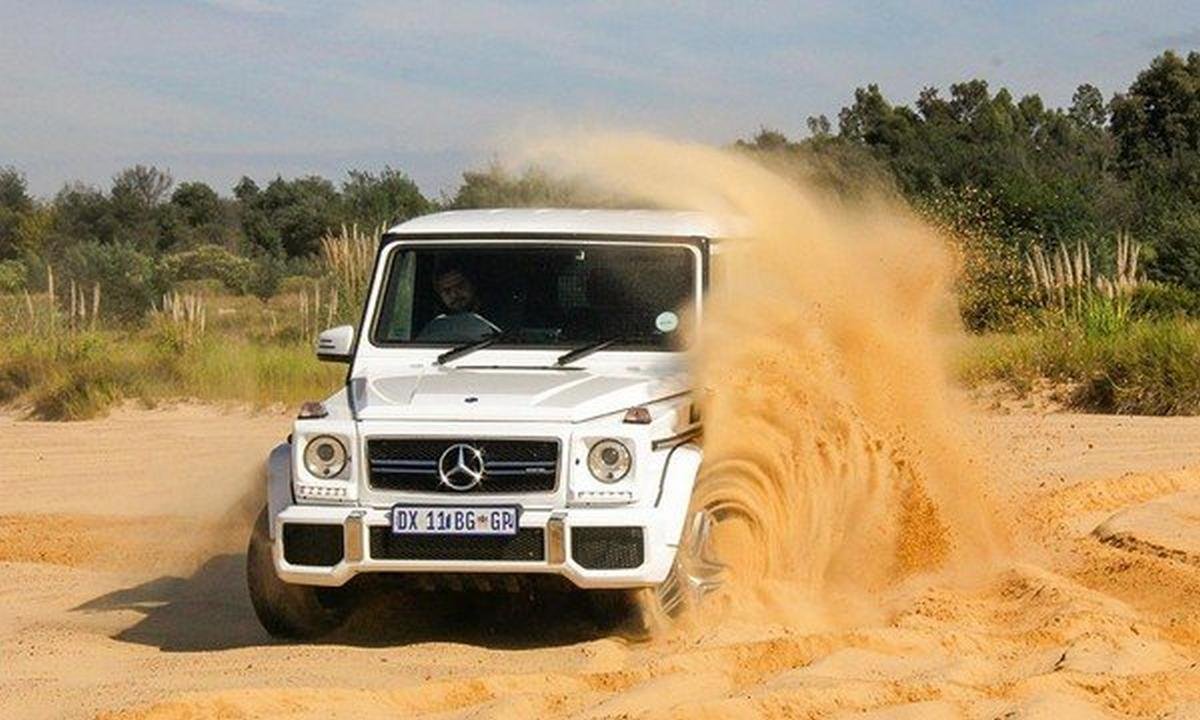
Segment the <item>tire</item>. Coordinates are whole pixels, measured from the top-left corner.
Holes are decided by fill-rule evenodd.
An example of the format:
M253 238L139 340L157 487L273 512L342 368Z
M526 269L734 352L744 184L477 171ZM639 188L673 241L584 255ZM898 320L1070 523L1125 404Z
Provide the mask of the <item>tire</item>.
M718 589L725 582L725 566L712 557L711 534L716 519L712 509L700 508L692 512L684 527L674 563L666 579L659 585L643 593L642 606L645 624L649 630L666 627L690 609L696 607L706 595Z
M277 638L297 640L313 639L329 633L343 624L350 610L350 598L347 588L331 588L294 584L282 581L276 573L272 556L272 543L269 536L267 512L265 507L260 513L254 525L246 555L247 584L252 605L259 622L270 635Z
M637 590L594 590L584 591L583 597L587 614L596 629L605 632L621 629L637 631L641 628L635 627L638 614L638 601Z

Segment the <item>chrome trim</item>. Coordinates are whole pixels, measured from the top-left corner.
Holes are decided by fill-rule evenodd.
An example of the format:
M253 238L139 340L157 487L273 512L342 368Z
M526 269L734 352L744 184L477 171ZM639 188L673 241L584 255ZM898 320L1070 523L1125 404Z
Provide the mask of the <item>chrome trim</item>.
M344 538L345 558L346 562L361 562L365 559L364 544L364 519L366 514L365 510L358 509L351 512L344 523Z
M657 439L652 441L651 446L652 450L655 451L674 448L680 445L685 444L701 436L703 429L702 425L697 424L669 437Z
M546 548L546 563L553 565L563 565L566 561L565 524L565 513L553 513L547 521L545 528Z

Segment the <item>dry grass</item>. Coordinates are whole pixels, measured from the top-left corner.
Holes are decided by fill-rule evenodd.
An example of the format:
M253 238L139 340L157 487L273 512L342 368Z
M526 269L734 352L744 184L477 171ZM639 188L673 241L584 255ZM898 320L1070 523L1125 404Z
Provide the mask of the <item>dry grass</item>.
M374 264L380 238L384 231L384 227L377 228L373 234L362 233L356 224L350 227L342 226L340 233L326 235L321 241L321 262L326 275L332 283L331 299L336 308L339 298L344 308L342 314L334 312L333 316L352 322L358 321L356 314L364 303L371 279L370 274Z
M1043 381L1074 389L1065 400L1068 406L1082 411L1144 415L1188 415L1200 412L1200 323L1177 318L1168 320L1131 320L1117 332L1097 332L1092 324L1050 325L1033 332L973 337L958 357L960 377L970 385L998 382L1022 396Z
M32 417L59 420L83 419L103 414L114 403L126 399L152 401L190 398L260 404L291 403L324 397L344 380L344 367L317 362L312 344L319 324L327 319L328 304L322 304L319 317L303 292L279 296L266 303L252 296L209 295L191 291L169 293L143 326L118 329L90 326L93 315L88 308L88 326L68 319L81 317L77 306L74 315L44 294L0 296L0 383L0 403L15 404Z
M1094 267L1090 248L1080 241L1073 250L1061 243L1054 252L1048 254L1040 247L1035 247L1026 259L1027 272L1040 302L1045 307L1055 309L1065 315L1077 315L1083 312L1088 302L1098 295L1109 300L1128 299L1143 280L1139 270L1141 246L1126 233L1119 233L1115 239L1115 253L1113 273L1107 274Z

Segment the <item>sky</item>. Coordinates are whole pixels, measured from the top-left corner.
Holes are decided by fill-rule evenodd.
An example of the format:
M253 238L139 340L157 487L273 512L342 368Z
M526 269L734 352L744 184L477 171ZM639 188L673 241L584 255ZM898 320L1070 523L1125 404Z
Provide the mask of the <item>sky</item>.
M73 179L106 187L117 170L139 162L169 169L177 180L204 180L224 195L243 174L261 181L316 173L340 181L349 168L377 170L387 165L408 172L431 197L454 192L464 170L484 165L522 138L581 128L644 130L689 140L724 144L768 126L802 136L806 117L823 113L833 120L858 87L877 82L889 100L909 105L921 88L980 77L1019 96L1037 92L1051 106L1067 105L1076 86L1089 81L1109 96L1124 89L1162 49L1200 50L1200 1L952 2L913 0L862 2L666 1L327 0L0 0L0 163L24 171L32 192L45 198Z

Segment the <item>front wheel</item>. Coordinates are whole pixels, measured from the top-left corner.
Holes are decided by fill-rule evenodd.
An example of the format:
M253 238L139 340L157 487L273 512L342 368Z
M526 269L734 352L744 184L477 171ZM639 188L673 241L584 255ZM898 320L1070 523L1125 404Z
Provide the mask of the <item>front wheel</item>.
M293 584L282 581L276 573L272 557L272 544L269 536L267 511L265 507L257 518L250 539L246 558L247 582L251 601L257 618L270 635L279 638L302 640L319 637L337 628L344 622L349 610L348 591L344 588L330 588Z
M715 522L713 510L706 508L701 508L692 512L684 527L673 566L665 580L660 584L644 594L642 603L646 622L650 627L664 627L688 610L697 606L704 597L719 588L725 582L725 566L715 559L712 552L712 532Z

